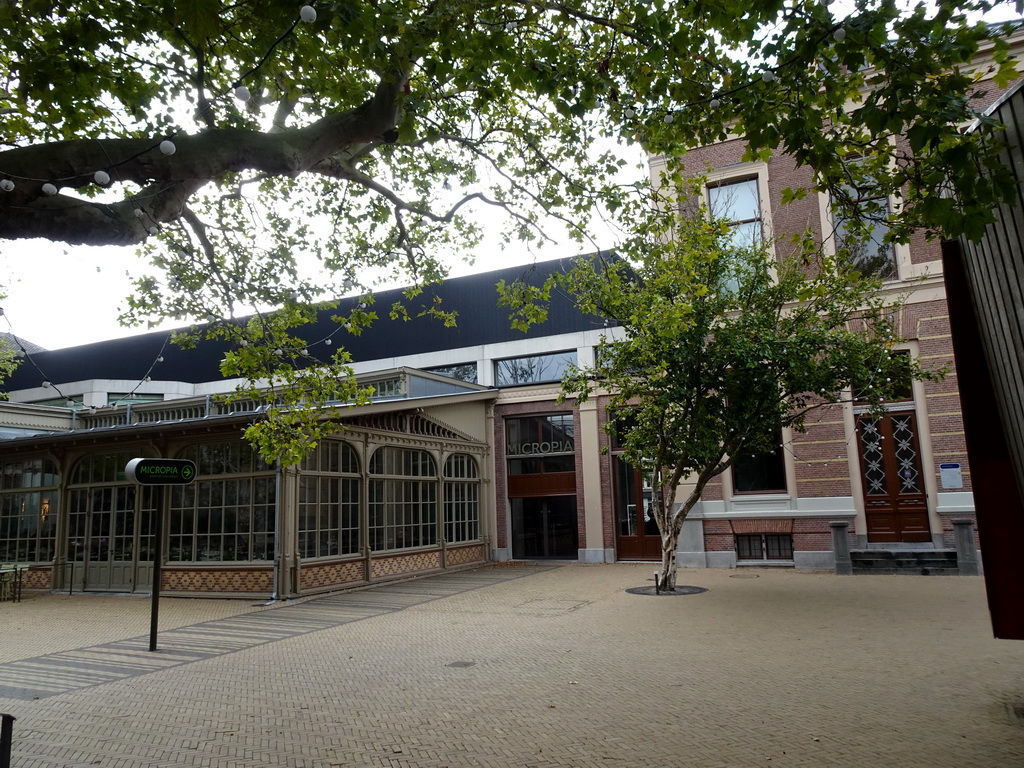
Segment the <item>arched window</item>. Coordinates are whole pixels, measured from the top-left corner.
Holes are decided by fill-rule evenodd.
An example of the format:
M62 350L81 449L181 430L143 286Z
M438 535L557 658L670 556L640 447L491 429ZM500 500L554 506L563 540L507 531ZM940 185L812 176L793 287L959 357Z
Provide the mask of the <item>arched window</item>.
M433 458L425 451L384 445L374 453L369 463L369 525L370 547L373 551L393 550L437 544L437 475Z
M153 559L153 536L151 512L153 508L154 490L149 488L142 494L140 510L138 489L126 480L123 469L130 460L145 454L130 450L97 452L81 459L71 471L68 495L68 560L77 563L88 563L93 566L85 576L84 587L99 589L121 589L130 586L130 579L124 571L124 564Z
M273 559L276 492L275 476L271 468L257 456L251 447L239 440L191 446L180 455L197 463L198 479L192 486L173 486L170 514L168 562L208 562L268 561Z
M55 463L45 459L6 462L0 466L0 561L25 563L34 562L48 562L54 560L57 511L57 489L59 479Z
M360 494L361 480L358 455L349 444L338 441L324 441L301 463L298 489L298 546L300 558L313 558L357 554L360 550Z
M465 454L453 454L445 461L444 476L444 521L445 539L447 543L474 541L480 539L480 482L477 464L474 458Z

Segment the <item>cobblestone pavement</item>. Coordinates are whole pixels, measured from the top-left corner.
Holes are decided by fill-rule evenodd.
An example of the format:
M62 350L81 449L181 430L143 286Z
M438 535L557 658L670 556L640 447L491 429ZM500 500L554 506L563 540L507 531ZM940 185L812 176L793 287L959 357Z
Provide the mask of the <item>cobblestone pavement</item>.
M554 567L491 567L273 606L241 601L162 599L159 652L148 654L149 599L131 596L30 594L21 604L0 603L0 711L16 715L12 768L146 767L197 766L215 768L365 766L484 767L603 766L671 767L896 766L1000 767L1024 765L1024 642L992 640L980 577L848 576L773 571L684 571L679 583L707 588L705 593L670 598L628 594L625 589L650 584L651 565L569 565Z

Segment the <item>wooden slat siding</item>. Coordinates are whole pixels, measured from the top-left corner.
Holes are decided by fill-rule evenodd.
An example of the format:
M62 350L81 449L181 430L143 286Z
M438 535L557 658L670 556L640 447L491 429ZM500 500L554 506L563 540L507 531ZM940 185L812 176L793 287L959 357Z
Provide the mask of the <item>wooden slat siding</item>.
M1007 128L991 135L1005 146L1003 160L1017 180L1018 200L1015 206L1001 206L997 213L997 221L988 227L984 238L978 243L963 241L965 269L984 348L992 376L992 381L1019 487L1024 489L1024 245L1024 151L1021 146L1024 136L1024 91L1019 86L994 112L995 118Z

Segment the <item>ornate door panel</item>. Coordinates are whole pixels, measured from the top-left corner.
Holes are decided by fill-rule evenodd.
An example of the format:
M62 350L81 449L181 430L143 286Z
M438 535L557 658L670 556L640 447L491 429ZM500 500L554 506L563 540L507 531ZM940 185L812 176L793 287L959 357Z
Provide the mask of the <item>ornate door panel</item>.
M868 538L868 542L930 542L931 538L923 473L921 467L915 415L912 411L891 414L878 419L865 415L858 417L857 424L859 450L861 462Z

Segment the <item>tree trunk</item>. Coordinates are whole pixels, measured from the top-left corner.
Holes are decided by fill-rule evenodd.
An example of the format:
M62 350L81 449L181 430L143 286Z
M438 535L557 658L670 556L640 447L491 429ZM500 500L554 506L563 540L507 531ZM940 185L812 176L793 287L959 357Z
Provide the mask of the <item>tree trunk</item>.
M676 584L676 554L679 532L675 526L668 526L667 535L662 533L662 560L661 571L657 578L661 590L674 591Z

